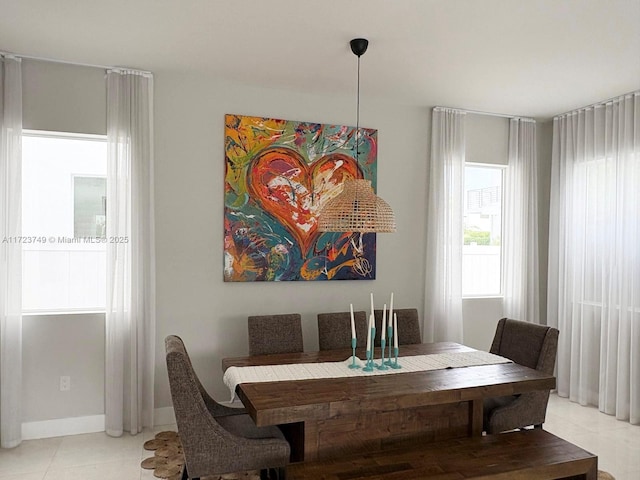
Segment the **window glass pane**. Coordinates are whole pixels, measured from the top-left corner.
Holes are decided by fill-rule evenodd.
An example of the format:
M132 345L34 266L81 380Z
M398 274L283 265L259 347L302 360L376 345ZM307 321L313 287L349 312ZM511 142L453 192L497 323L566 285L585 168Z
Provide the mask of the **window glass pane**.
M23 311L49 311L104 310L106 291L106 244L104 240L105 228L106 184L106 138L34 133L26 132L23 136L23 206L22 219L23 237L38 240L23 244Z
M106 178L102 177L88 177L74 176L74 238L91 237L105 238L106 220Z
M502 225L502 187L503 169L497 167L471 166L467 165L465 169L464 210L463 228L464 232L463 247L463 295L468 296L497 295L501 294L501 247Z

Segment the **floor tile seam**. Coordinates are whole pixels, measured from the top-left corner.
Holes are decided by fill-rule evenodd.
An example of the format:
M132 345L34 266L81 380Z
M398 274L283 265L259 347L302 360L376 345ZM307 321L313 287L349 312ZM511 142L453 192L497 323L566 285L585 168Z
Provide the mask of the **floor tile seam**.
M47 471L35 470L37 471L21 472L17 472L2 474L0 474L0 480L1 480L13 477L20 476L32 475L41 474L40 479L41 480L43 480L45 476L46 472Z
M43 475L42 474L41 480L45 479L58 452L63 442L65 437L63 437L56 443L55 450L49 459L48 464Z
M85 467L95 465L102 465L110 463L120 462L127 461L140 461L134 454L128 453L123 455L119 455L116 457L111 456L102 460L93 460L89 462L85 463L73 463L56 465L52 464L49 467L49 469L60 469L80 467Z
M66 471L78 469L103 466L111 463L116 464L121 464L123 460L125 461L129 460L133 461L135 459L131 458L130 459L126 459L110 460L106 462L97 462L84 464L70 465L63 466L53 467L47 473L61 472ZM136 459L135 464L129 466L137 468L140 466Z

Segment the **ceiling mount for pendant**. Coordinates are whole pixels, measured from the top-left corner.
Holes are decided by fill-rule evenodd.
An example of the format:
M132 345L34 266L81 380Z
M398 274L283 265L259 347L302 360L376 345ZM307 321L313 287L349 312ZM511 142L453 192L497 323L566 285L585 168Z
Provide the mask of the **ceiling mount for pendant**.
M359 57L365 53L368 47L369 41L363 38L357 38L350 41L351 50L355 55Z

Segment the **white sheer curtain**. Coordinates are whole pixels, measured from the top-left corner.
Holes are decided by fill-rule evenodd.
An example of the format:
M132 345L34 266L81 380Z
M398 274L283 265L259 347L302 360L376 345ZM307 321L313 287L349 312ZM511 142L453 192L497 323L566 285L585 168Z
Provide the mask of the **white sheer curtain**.
M503 269L504 295L504 315L511 318L540 324L539 307L538 224L536 125L534 120L515 118L510 120L509 128L508 167L505 172L504 195L503 201L504 205L503 241L504 249Z
M22 340L22 245L16 240L21 234L21 189L22 97L21 59L0 55L0 252L0 447L5 448L14 447L21 443Z
M432 114L432 130L429 191L425 304L424 341L449 341L462 342L462 275L463 211L465 148L465 113L451 109L436 107Z
M107 71L107 127L108 149L107 198L107 288L106 329L106 433L117 437L127 430L134 435L153 423L153 400L155 328L155 264L153 210L153 79L150 74L120 69Z
M558 394L584 405L594 405L604 412L640 425L640 91L603 104L569 113L554 119L550 225L548 314L549 324L556 324L560 330L558 361Z

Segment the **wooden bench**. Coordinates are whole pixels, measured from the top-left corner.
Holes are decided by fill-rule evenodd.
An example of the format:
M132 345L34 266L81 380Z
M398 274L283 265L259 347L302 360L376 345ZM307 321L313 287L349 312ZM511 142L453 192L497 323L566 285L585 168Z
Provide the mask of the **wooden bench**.
M420 479L443 480L474 479L491 480L529 480L576 479L597 480L597 456L578 447L541 429L536 429L509 433L459 439L427 444L413 444L397 448L294 464L287 467L287 480L355 480L360 479L409 480Z

